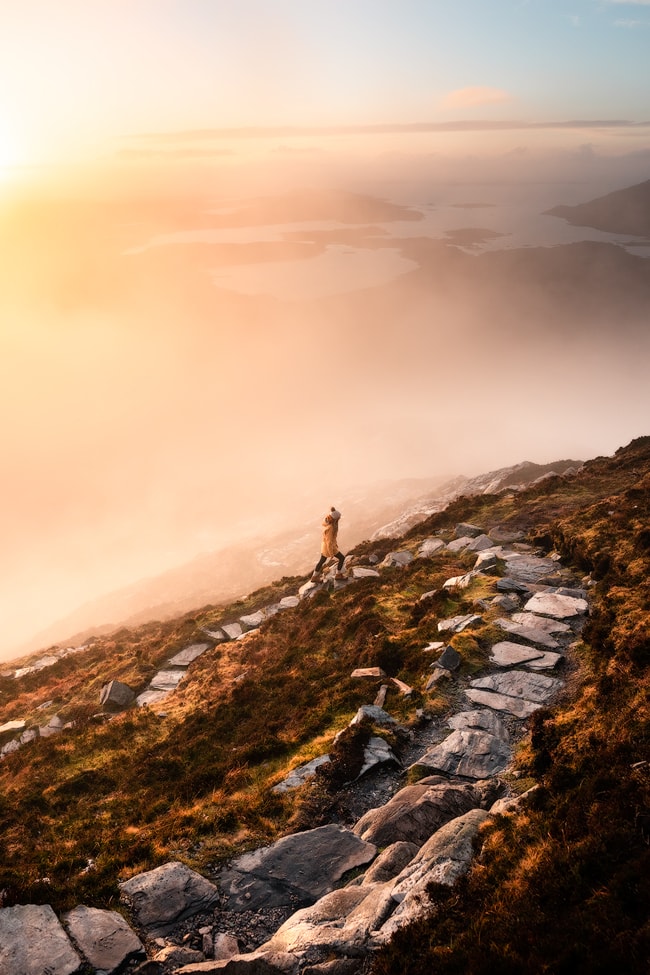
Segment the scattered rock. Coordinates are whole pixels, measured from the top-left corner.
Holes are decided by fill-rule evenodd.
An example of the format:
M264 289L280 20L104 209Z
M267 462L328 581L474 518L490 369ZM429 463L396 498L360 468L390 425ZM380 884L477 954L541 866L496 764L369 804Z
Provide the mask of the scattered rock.
M218 889L203 877L180 862L172 861L154 869L137 875L120 885L122 898L130 903L140 925L153 936L168 933L178 921L203 911L210 910L218 900Z
M571 618L586 614L588 610L588 604L586 600L556 593L545 593L541 592L532 596L524 606L525 611L545 616L549 616L560 619Z
M452 577L444 582L443 589L450 590L462 590L468 588L474 577L473 571L463 575Z
M354 566L351 571L351 574L354 579L375 578L379 578L380 574L377 570L360 566Z
M542 646L548 649L558 650L560 645L546 630L523 625L513 622L507 618L499 618L494 623L506 632L520 637L535 645Z
M483 529L470 523L458 523L455 528L455 533L456 539L458 539L466 537L471 539L481 536L483 533Z
M187 667L196 659L201 656L204 652L210 648L210 644L204 643L197 643L189 646L180 651L168 661L169 666L174 667Z
M446 547L444 541L438 538L426 538L418 550L418 555L422 558L427 558L432 556Z
M109 711L121 711L131 706L136 698L136 694L128 685L117 680L112 680L101 687L100 695L100 706Z
M387 553L381 564L386 567L390 567L395 566L400 567L404 567L411 563L414 558L413 553L407 550L406 550Z
M381 678L386 677L385 672L379 667L371 667L369 668L358 668L353 671L351 675L352 678Z
M144 957L144 948L139 939L120 914L113 911L96 909L91 907L77 906L62 918L71 937L85 958L94 969L109 973L116 972L129 961L138 957Z
M511 753L509 745L503 740L484 730L466 729L453 731L443 742L428 750L414 763L414 767L422 767L452 775L480 780L491 777L504 770L510 761Z
M531 646L526 646L505 641L496 644L491 648L490 661L501 667L509 667L521 664L539 658L543 657L543 652Z
M483 619L480 615L472 614L466 614L443 620L438 623L438 631L443 632L460 633L465 629L473 626L483 624Z
M448 671L455 672L460 668L462 657L452 646L446 646L443 652L433 666L445 669Z
M298 788L315 775L317 769L321 766L331 761L329 754L318 757L303 765L295 769L283 780L273 787L272 791L276 793L283 793Z
M50 905L17 905L0 910L0 972L6 975L72 975L80 969L82 962Z

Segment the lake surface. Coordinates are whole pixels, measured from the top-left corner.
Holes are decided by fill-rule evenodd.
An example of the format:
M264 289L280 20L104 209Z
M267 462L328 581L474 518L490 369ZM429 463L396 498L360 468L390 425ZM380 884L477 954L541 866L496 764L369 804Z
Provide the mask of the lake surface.
M647 239L608 233L587 227L575 226L543 212L561 203L573 204L585 200L585 188L575 185L541 184L512 186L489 184L430 187L429 199L400 199L399 203L415 210L421 218L373 224L385 246L374 247L331 241L339 235L349 237L356 225L332 220L304 220L296 222L182 231L157 236L128 253L135 254L150 248L193 243L242 245L256 242L315 241L323 234L329 235L322 252L310 258L221 265L211 273L216 287L244 294L268 295L288 301L298 301L353 291L384 284L418 267L415 261L402 256L399 240L416 237L444 240L472 255L491 250L554 246L586 241L613 243L640 257L650 257L650 243ZM230 206L215 211L215 222L238 210ZM369 236L368 226L359 227L360 238Z

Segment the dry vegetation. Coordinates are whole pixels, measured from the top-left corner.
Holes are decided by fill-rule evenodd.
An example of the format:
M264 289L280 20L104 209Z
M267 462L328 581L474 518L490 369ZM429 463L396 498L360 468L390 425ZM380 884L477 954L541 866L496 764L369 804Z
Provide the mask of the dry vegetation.
M349 675L356 666L376 666L416 687L410 702L393 692L388 709L405 723L424 704L434 712L449 705L450 688L423 694L422 646L437 637L437 620L470 610L484 583L463 597L440 594L423 604L418 601L471 559L443 552L330 594L326 592L274 617L243 641L213 647L192 665L180 691L164 702L165 717L150 709L132 710L107 722L95 719L101 684L116 677L140 692L169 655L202 638L201 627L213 627L296 591L300 580L287 578L230 607L208 607L168 623L156 623L98 638L86 653L67 658L46 671L0 684L0 723L19 716L42 725L47 714L58 713L77 722L70 732L26 746L0 763L0 885L5 903L48 902L59 910L77 904L117 906L119 880L175 857L205 872L235 853L336 814L336 793L353 773L366 730L345 736L333 766L310 793L277 795L270 788L294 766L332 748L332 740L374 691ZM650 438L643 438L609 458L594 459L576 476L550 479L520 494L463 498L408 533L398 544L415 550L422 539L438 531L446 538L459 520L521 530L595 580L592 615L578 651L581 667L569 700L535 715L531 740L519 755L521 773L542 784L524 819L500 817L481 834L482 849L476 867L456 889L436 888L432 918L400 934L375 962L376 974L435 972L640 972L648 950L649 839L648 668L650 645ZM489 611L483 628L454 638L470 671L484 662L494 635ZM395 542L359 545L355 555L384 554Z

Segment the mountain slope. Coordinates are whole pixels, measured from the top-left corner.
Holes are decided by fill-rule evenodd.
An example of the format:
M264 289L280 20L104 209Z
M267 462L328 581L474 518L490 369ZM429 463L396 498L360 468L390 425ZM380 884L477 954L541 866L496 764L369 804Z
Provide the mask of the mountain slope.
M548 214L566 219L569 223L579 226L588 226L611 233L631 234L643 237L650 237L650 179L640 184L610 193L604 196L579 205L571 206L560 205L548 210Z
M98 689L115 677L141 690L170 655L226 621L294 592L300 580L285 579L233 606L206 608L179 619L118 632L41 673L0 683L0 723L22 717L30 724L41 724L54 713L78 723L69 733L34 742L0 762L0 881L4 902L106 905L117 897L117 881L174 858L208 872L238 851L263 844L284 833L345 816L350 789L284 796L270 790L291 768L326 751L368 694L350 675L353 667L378 666L416 689L409 699L393 690L386 707L411 729L417 727L416 707L441 716L453 705L456 691L450 685L422 691L423 644L437 638L439 617L472 611L471 597L441 591L430 605L419 596L437 588L469 558L446 550L333 592L324 591L266 622L245 640L210 647L191 667L181 693L169 696L162 714L148 708L127 712L103 724L96 718ZM475 869L451 892L434 891L434 917L399 936L376 961L376 972L613 971L641 972L647 959L648 847L648 669L650 653L650 438L642 438L608 458L596 458L568 477L551 477L520 492L461 497L400 538L364 542L351 553L360 564L400 546L414 551L426 537L451 538L458 521L523 533L547 551L555 547L578 574L591 573L593 614L576 653L570 700L536 713L530 724L530 739L517 758L522 790L531 779L540 783L534 803L523 818L502 817L481 834L482 852ZM469 672L485 663L492 622L483 630L454 640Z

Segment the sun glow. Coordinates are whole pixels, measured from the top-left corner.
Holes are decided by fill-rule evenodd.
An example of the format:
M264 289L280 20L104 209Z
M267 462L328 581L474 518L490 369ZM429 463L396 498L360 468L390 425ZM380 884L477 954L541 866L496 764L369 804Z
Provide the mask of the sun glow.
M18 146L13 136L5 122L0 119L0 178L4 178L8 176L11 168L19 163L19 154Z

